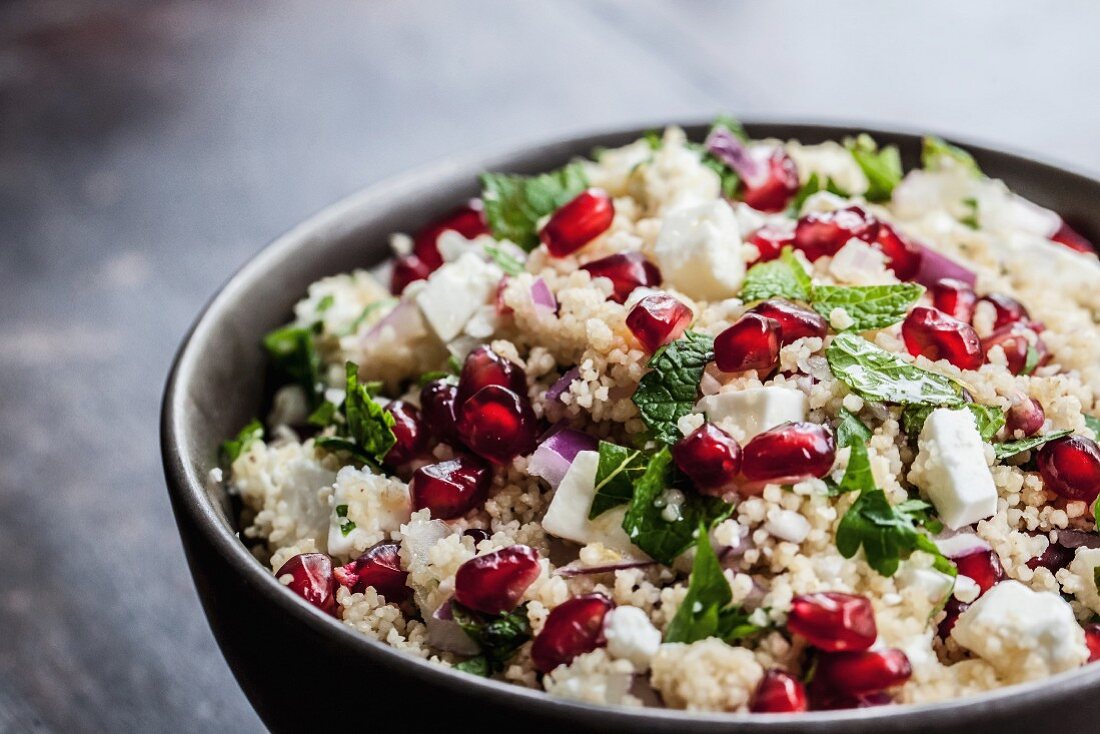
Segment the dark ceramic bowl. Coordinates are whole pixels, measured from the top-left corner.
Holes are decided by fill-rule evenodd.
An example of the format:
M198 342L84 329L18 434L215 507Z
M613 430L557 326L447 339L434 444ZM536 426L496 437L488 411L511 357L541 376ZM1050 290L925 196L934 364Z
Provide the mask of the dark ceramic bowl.
M441 731L677 732L931 732L1001 732L1054 727L1061 732L1094 730L1100 717L1100 664L1034 683L1006 688L979 697L933 705L886 707L795 715L689 714L671 710L605 708L555 700L539 692L451 671L401 653L360 634L287 592L241 543L223 491L207 492L203 478L216 463L217 446L263 408L265 359L259 345L262 334L287 321L294 303L318 278L375 264L387 256L387 236L394 231L411 231L477 193L476 175L484 169L531 173L555 167L598 146L618 146L637 138L643 130L620 130L531 147L515 152L442 165L371 187L319 213L271 244L229 280L197 320L179 353L167 384L162 417L162 446L168 489L193 577L214 635L244 692L268 726L277 731L333 731L362 721L405 722L417 730L438 726ZM1091 240L1100 242L1100 182L1049 165L976 146L968 146L984 170L1034 201L1056 210ZM750 134L822 142L863 130L838 125L748 124ZM908 167L917 164L920 141L916 135L870 130L879 142L898 144ZM698 140L705 134L705 125L690 125L687 132Z

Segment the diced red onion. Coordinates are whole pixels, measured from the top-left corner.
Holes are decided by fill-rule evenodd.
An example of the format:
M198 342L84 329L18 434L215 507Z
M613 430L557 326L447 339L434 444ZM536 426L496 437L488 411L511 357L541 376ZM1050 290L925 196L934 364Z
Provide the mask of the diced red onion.
M979 551L985 551L993 549L988 543L971 530L954 531L946 530L934 538L935 543L946 558L958 558Z
M712 131L705 142L705 147L709 153L730 167L745 181L756 181L765 176L766 172L760 164L751 154L747 146L727 129L719 127Z
M567 578L571 577L612 572L618 570L634 568L643 568L655 565L655 561L646 561L631 559L624 559L620 562L591 566L585 565L577 560L555 570L557 574Z
M574 367L569 370L550 387L546 393L546 399L550 401L558 401L563 393L569 390L571 385L579 376L579 367Z
M528 459L528 473L545 479L555 490L578 453L587 450L596 450L599 441L590 435L560 425L550 432Z
M916 244L922 254L919 269L913 280L929 288L943 278L953 278L964 282L973 287L976 282L976 274L967 268L925 245Z
M532 284L530 288L531 297L535 307L539 311L548 314L555 314L558 308L558 304L554 295L545 281L541 278L537 278Z
M413 302L402 300L384 317L372 326L370 330L364 335L363 340L368 341L378 338L387 327L391 328L394 334L404 339L412 340L423 336L427 333L422 317L418 308Z
M1069 549L1075 549L1081 547L1092 549L1100 548L1100 536L1094 532L1087 532L1078 530L1066 529L1057 531L1057 543L1063 547Z
M461 655L476 655L479 651L479 647L453 618L450 600L446 600L426 621L428 643L439 649Z

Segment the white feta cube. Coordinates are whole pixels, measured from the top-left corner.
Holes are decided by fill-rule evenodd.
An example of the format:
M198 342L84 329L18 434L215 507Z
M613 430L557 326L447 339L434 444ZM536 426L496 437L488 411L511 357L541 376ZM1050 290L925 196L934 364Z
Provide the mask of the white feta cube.
M764 431L786 422L798 422L805 421L808 408L806 396L801 391L780 387L762 387L720 393L703 397L695 406L695 411L705 413L710 421L717 424L724 423L732 424L733 432L742 434L736 437L743 442Z
M833 257L829 265L829 271L839 282L855 285L872 285L887 284L895 280L886 268L886 258L883 252L858 239L852 238Z
M618 606L607 613L604 619L603 630L607 643L607 651L613 658L629 660L634 666L637 672L642 673L649 669L651 658L658 652L661 642L661 633L651 622L648 616L642 609L632 606Z
M951 634L958 643L986 661L1007 681L1014 682L1041 678L1077 667L1086 662L1089 656L1083 630L1076 620L1071 607L1057 594L1033 591L1019 582L1008 580L996 585L973 603L958 619Z
M425 285L414 294L415 301L426 322L441 342L448 343L460 334L471 317L493 297L497 285L503 273L497 266L486 262L475 252L467 252L451 263L445 264L432 274Z
M767 514L764 529L775 538L797 544L802 543L809 534L811 527L809 521L800 513L790 510L771 508Z
M955 580L950 576L930 568L919 568L906 564L902 571L898 573L897 578L898 586L905 590L916 590L932 604L937 605L943 603L951 592Z
M995 513L997 505L997 492L991 472L986 462L984 446L973 415L969 410L939 408L929 413L918 439L919 452L915 463L920 467L922 479L920 486L925 491L943 523L949 528L956 529L990 517Z
M552 535L584 545L598 542L627 556L637 558L646 558L645 554L633 546L621 525L627 508L620 506L607 511L591 521L588 516L595 493L595 482L599 460L599 453L595 451L581 451L576 456L557 488L542 521L543 529Z
M338 473L333 487L328 538L328 551L330 555L342 557L356 556L380 541L409 521L411 516L411 501L408 486L400 480L373 473L367 467L361 470L351 466L345 466Z
M1069 564L1068 569L1073 583L1064 583L1065 589L1076 596L1078 600L1093 612L1100 613L1100 591L1097 586L1097 576L1100 571L1100 548L1096 549L1081 547L1076 550L1074 560ZM1059 579L1063 578L1060 572Z
M666 216L651 253L666 282L693 299L711 301L732 297L738 293L746 271L738 223L729 204L724 199L676 210Z

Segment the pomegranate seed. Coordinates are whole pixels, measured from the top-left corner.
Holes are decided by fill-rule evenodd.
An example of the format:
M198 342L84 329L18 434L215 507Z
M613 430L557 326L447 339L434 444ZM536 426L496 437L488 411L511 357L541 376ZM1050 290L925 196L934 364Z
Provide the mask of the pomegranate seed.
M886 223L880 223L872 243L877 248L885 254L888 266L892 269L899 280L908 281L913 279L920 268L922 256L921 250Z
M455 409L455 403L458 387L447 379L438 379L427 383L421 390L420 397L421 411L424 423L437 439L452 446L461 446L461 440L457 433Z
M710 423L706 423L676 443L672 448L672 454L677 465L693 482L698 490L703 494L720 495L732 485L740 469L741 461L741 448L738 442L725 431Z
M1046 488L1069 500L1081 500L1091 505L1100 492L1100 448L1093 440L1081 435L1071 435L1046 443L1038 452L1037 463Z
M933 360L946 359L960 369L976 369L981 366L984 356L978 335L970 325L949 316L933 308L916 307L908 315L902 325L902 336L908 351L915 356L921 355Z
M543 673L548 673L559 666L570 663L576 656L589 652L604 644L602 629L605 615L613 608L612 602L600 592L572 598L551 610L541 631L535 639L531 648L531 658L536 668Z
M749 705L750 711L756 713L782 713L805 712L808 707L806 691L800 680L781 670L772 669L768 671L760 681L753 695Z
M410 283L427 278L434 269L414 254L411 254L394 259L391 280L391 292L396 295L400 295Z
M488 385L477 392L459 408L457 429L467 447L479 455L495 463L506 464L517 456L529 454L535 448L538 429L537 420L527 399L504 387L497 385Z
M527 385L525 372L522 367L492 351L488 346L480 346L469 353L464 363L459 380L459 384L455 399L456 412L473 395L486 386L493 385L504 387L519 395L527 395Z
M756 247L760 254L755 262L766 262L779 258L783 248L793 244L793 232L768 226L764 226L757 230L749 237L748 242Z
M693 314L689 307L677 299L667 294L653 294L642 299L635 305L626 317L625 323L647 352L652 353L662 346L679 338L692 320Z
M1034 571L1041 567L1048 569L1052 574L1069 565L1074 559L1075 551L1055 542L1050 542L1045 550L1038 556L1028 561L1026 565Z
M831 690L847 695L861 695L875 693L906 683L912 674L911 664L904 652L896 648L822 654L818 659L815 678Z
M787 422L756 435L743 448L742 475L751 482L794 480L810 477L820 478L830 471L835 459L835 441L829 429L821 425L807 422Z
M996 314L993 329L995 330L1007 325L1026 320L1030 317L1027 310L1018 300L1002 294L993 293L982 297L979 301L991 304L994 308Z
M781 333L781 324L777 321L757 313L744 314L740 319L717 336L714 343L715 359L718 369L724 372L738 372L751 369L769 373L778 363Z
M1090 663L1100 661L1100 624L1092 623L1085 626L1085 631L1086 643L1090 653L1088 661Z
M336 591L337 585L331 560L327 555L320 553L307 553L294 556L285 562L274 574L278 580L289 574L292 578L287 587L312 605L331 615L336 616Z
M1018 432L1025 437L1036 434L1043 426L1045 422L1045 412L1040 402L1025 396L1006 411L1006 429L1009 436L1013 436Z
M334 574L337 581L354 593L361 593L368 587L372 587L390 603L399 603L411 597L412 590L406 584L408 573L401 568L400 553L400 543L383 541L370 548L353 561L334 570Z
M982 595L1004 578L1005 574L999 558L993 551L979 549L962 556L951 558L958 570L959 574L967 576L976 582Z
M893 701L889 695L883 692L858 695L849 695L830 689L823 679L815 678L808 688L812 711L825 711L864 708L893 704Z
M526 590L540 574L539 555L534 549L523 545L512 545L495 552L476 557L462 564L456 572L454 598L465 607L487 614L495 615L514 609Z
M1092 243L1076 231L1063 221L1059 229L1051 236L1051 240L1082 253L1096 254L1096 250Z
M416 234L414 240L413 253L417 256L433 270L442 265L442 258L438 249L438 237L445 231L452 230L457 232L467 239L472 239L476 236L489 233L489 228L485 218L481 201L475 199L429 225Z
M977 302L977 296L972 287L966 282L953 278L942 278L932 286L931 293L934 307L955 319L969 323L972 319L975 306Z
M580 194L557 210L549 219L538 235L553 257L566 257L590 242L604 232L611 226L615 213L613 201L604 190L590 188Z
M491 480L491 471L484 463L474 457L460 456L453 459L424 466L416 470L410 485L410 492L415 510L428 508L434 519L451 519L462 515L485 501Z
M769 212L778 212L784 210L800 188L800 183L796 164L782 148L776 147L770 154L765 162L765 175L756 180L743 179L740 194L742 201L758 211Z
M948 599L944 607L945 616L938 624L937 631L940 638L946 640L949 636L957 621L961 614L969 608L969 604L960 601L952 595Z
M609 299L623 304L636 287L654 287L660 284L661 278L658 268L649 262L639 251L612 255L587 263L581 267L590 273L592 278L604 277L612 281L613 292Z
M388 468L396 467L415 459L427 449L428 433L421 420L420 411L413 405L402 400L398 400L389 403L386 407L386 411L394 417L395 423L392 429L397 441L384 458L384 462Z
M1022 322L1008 324L996 330L988 337L982 341L982 349L984 354L988 354L993 348L999 346L1004 353L1007 361L1007 367L1012 374L1021 374L1028 366L1028 354L1031 349L1036 350L1037 360L1032 367L1039 366L1049 359L1049 353L1043 341L1037 337L1031 329ZM1032 340L1027 337L1032 334Z
M838 592L820 592L796 597L792 600L787 626L789 631L804 638L813 646L827 652L864 651L872 646L878 634L871 602L865 597Z
M780 327L780 346L786 346L801 338L810 337L824 337L828 330L828 322L817 312L801 307L780 299L773 299L758 303L748 313L756 313L776 321Z
M803 252L809 260L815 261L821 257L833 255L851 239L856 238L869 242L873 241L879 223L859 206L853 206L831 212L807 214L798 221L794 235L794 246Z
M478 528L470 528L464 531L463 535L472 538L474 541L475 547L483 541L491 538L491 533L486 530Z

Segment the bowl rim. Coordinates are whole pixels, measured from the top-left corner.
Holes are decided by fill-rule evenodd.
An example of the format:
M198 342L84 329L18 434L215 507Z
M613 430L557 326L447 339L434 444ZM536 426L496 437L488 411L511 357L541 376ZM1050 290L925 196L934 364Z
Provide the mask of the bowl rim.
M269 271L310 240L337 232L356 213L370 209L379 211L431 183L473 171L505 167L542 149L594 147L602 140L675 125L688 129L704 128L710 121L691 120L647 125L617 125L511 146L507 149L453 157L380 180L325 207L282 234L241 265L208 300L188 330L174 358L166 381L161 409L160 442L166 480L176 514L185 511L207 541L240 578L278 608L320 635L331 636L366 658L399 669L404 675L460 693L479 695L515 707L551 708L555 717L602 726L643 724L659 730L748 729L783 731L794 727L812 732L847 731L853 726L915 727L942 723L944 716L968 721L992 711L1025 710L1053 697L1068 698L1100 689L1100 664L1074 669L1040 680L1006 686L979 694L940 702L786 714L694 712L665 708L632 708L600 705L555 698L542 691L457 671L408 654L361 633L283 589L282 585L224 524L206 490L206 478L195 472L196 460L186 439L188 388L203 344L247 285ZM875 137L919 138L922 133L900 126L879 127L838 120L775 117L745 119L746 127L784 127L807 132L851 134L866 132ZM1100 187L1100 181L1082 170L1004 148L946 136L976 154L1004 157L1014 164L1037 166L1061 175L1068 174Z

